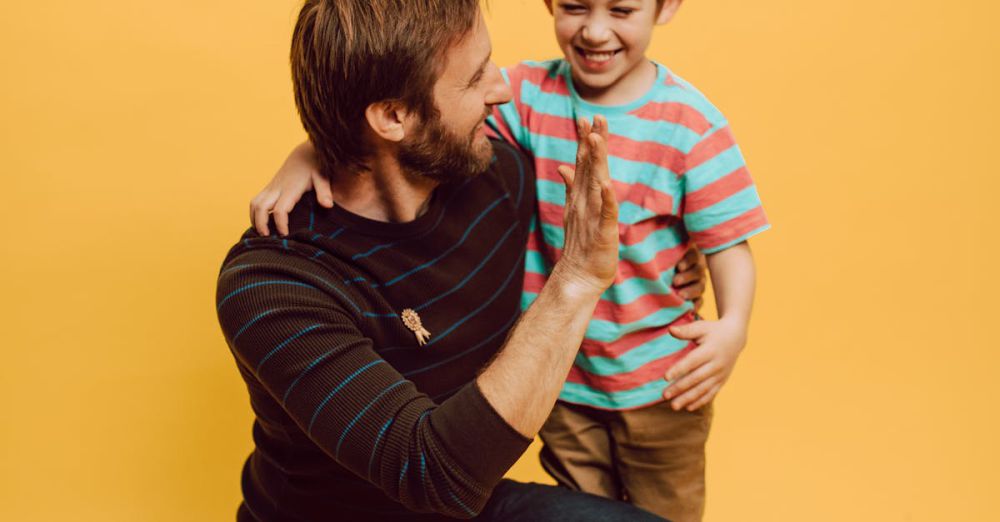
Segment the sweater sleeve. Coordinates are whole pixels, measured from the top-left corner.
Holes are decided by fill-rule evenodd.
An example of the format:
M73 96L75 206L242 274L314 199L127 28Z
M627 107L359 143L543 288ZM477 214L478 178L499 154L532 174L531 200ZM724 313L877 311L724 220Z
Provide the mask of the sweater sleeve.
M483 508L497 482L530 444L492 409L474 382L437 405L377 354L371 339L365 336L356 324L358 314L347 293L332 282L339 280L321 265L295 254L271 250L250 250L231 257L220 273L217 290L217 312L225 337L237 361L289 415L303 432L333 460L376 486L409 509L420 512L435 512L458 518L472 518Z

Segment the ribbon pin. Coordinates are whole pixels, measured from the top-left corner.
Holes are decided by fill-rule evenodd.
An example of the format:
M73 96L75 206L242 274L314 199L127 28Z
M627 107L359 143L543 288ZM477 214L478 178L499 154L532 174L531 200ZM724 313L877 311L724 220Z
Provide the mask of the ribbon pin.
M401 317L405 326L414 333L420 346L425 345L431 334L423 326L420 317L413 309L407 308L402 311Z

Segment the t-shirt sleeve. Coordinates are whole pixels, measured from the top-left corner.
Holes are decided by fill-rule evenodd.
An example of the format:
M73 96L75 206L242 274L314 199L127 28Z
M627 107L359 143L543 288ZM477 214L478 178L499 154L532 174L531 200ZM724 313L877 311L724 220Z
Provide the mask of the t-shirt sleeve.
M340 280L315 262L296 255L261 249L247 251L230 257L219 276L217 292L217 312L225 337L244 374L250 374L310 439L330 457L413 511L439 513L465 519L475 516L485 504L494 486L530 443L499 416L473 382L442 403L436 404L378 355L372 341L357 327L357 310L345 291L332 282Z
M683 180L684 191L683 208L683 219L690 238L706 255L717 252L744 241L770 227L762 207L758 193L747 168L742 154L728 125L724 123L708 130L685 157Z
M521 83L522 79L521 66L501 69L501 73L513 92L511 101L494 107L492 113L486 120L488 133L493 137L506 141L525 150L529 150L528 134L522 122L522 112L524 108L521 98Z

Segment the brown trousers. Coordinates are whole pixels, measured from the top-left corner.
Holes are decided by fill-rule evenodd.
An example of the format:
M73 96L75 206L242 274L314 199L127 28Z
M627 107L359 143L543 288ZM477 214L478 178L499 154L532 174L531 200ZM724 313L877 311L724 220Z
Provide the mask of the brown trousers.
M627 501L674 522L695 522L701 520L705 501L705 447L712 419L712 404L694 412L674 411L666 401L641 409L625 411L607 411L559 401L540 432L544 445L541 454L542 467L562 486L609 498Z

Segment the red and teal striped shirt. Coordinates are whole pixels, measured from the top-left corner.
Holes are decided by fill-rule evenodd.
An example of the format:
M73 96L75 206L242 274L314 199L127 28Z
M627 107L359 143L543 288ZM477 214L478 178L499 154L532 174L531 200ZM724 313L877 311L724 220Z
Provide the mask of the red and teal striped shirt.
M693 304L679 297L670 285L678 262L692 242L708 254L721 251L769 228L760 200L725 117L695 88L658 63L656 83L643 97L626 105L606 106L587 103L574 90L568 63L561 59L543 62L524 62L503 72L515 93L512 102L496 108L489 122L494 131L508 141L518 144L532 156L537 172L538 207L528 245L523 303L526 308L537 296L563 247L564 185L556 170L559 165L573 165L577 148L574 118L601 114L609 120L609 165L619 203L620 263L615 282L602 297L559 399L605 409L631 409L662 401L665 371L694 346L669 335L667 326L693 320Z

